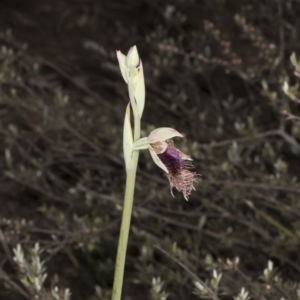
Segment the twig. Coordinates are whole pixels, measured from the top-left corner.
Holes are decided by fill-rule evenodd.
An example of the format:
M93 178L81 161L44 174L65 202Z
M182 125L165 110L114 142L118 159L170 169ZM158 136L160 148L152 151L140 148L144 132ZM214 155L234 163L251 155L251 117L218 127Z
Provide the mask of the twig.
M193 280L197 281L202 284L201 285L205 287L206 289L210 294L213 300L220 300L218 297L205 283L193 272L185 265L180 261L176 258L171 255L167 252L157 245L154 245L154 247L172 260L185 270Z
M7 257L11 263L13 265L14 265L14 261L10 251L7 245L6 239L1 229L0 230L0 240L3 248Z
M222 185L229 188L233 186L258 189L269 190L285 191L290 192L300 193L300 188L294 187L285 186L276 184L264 183L250 183L239 181L235 181L223 180L225 181L219 180L202 180L201 183L206 183L212 185Z
M254 211L269 223L271 224L275 227L280 231L284 233L288 236L294 240L299 240L299 238L296 234L286 227L279 222L271 216L264 212L256 208L252 201L248 200L245 200L245 204L251 209Z
M210 148L221 147L229 145L233 143L234 142L241 143L246 142L250 140L257 139L259 139L270 136L276 136L276 135L281 137L288 143L293 146L296 150L300 152L300 146L296 140L291 136L287 134L284 130L280 128L281 129L277 129L259 133L252 137L245 137L233 139L226 140L209 144L198 145L200 149L205 149ZM288 119L296 119L300 121L300 118L296 116L287 113L285 113L289 115Z
M300 121L300 117L297 116L293 114L286 111L284 111L285 116L286 114L286 119L289 120L293 120Z
M221 147L225 146L230 145L234 142L241 143L246 142L250 140L256 139L260 139L265 137L277 135L279 131L276 128L275 130L271 130L255 134L255 135L251 137L247 137L235 138L221 141L217 142L213 142L209 144L205 144L199 145L199 148L202 149Z
M31 300L32 298L23 288L13 281L10 278L4 270L0 268L0 278L7 282L10 286L14 288L18 293L22 295L27 299Z
M283 23L283 11L282 4L281 0L277 0L279 25L279 36L280 44L279 53L281 66L284 68L284 61L285 43L285 37Z
M64 71L54 64L44 59L40 58L37 60L42 64L52 69L62 76L78 88L84 91L91 96L99 101L107 109L111 111L114 111L114 107L111 105L109 101L107 101L104 99L98 94L89 89L87 86L82 83L78 81L77 81Z

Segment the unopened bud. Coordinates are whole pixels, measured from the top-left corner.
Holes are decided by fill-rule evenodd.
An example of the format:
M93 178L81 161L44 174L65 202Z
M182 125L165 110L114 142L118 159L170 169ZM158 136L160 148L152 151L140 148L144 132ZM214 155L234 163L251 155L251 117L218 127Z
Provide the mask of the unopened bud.
M136 46L133 46L129 51L126 58L126 66L129 68L133 68L138 67L140 60Z

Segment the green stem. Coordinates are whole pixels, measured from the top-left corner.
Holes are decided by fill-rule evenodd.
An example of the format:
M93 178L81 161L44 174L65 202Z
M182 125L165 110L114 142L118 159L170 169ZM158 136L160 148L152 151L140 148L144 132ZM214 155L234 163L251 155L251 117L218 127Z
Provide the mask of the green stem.
M121 299L124 271L126 255L130 226L132 212L133 200L135 184L136 173L139 155L139 151L134 151L132 155L132 159L131 168L127 172L126 184L125 193L124 203L120 233L116 260L114 280L112 296L112 300L119 300ZM134 132L134 142L140 138L140 119L135 117Z

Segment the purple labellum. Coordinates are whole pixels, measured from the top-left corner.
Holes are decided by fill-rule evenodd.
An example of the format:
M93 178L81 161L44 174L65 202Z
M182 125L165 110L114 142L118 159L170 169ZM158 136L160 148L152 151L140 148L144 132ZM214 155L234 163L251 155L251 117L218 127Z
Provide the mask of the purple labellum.
M182 169L183 167L183 162L179 151L175 148L171 147L167 147L166 151L160 154L157 154L160 159L166 167L170 173L174 176L178 175Z
M170 189L172 196L174 196L172 190L174 188L183 193L184 198L187 200L191 192L194 188L193 184L196 180L196 173L190 171L187 169L193 167L190 161L191 159L176 148L172 146L168 146L164 153L156 154L162 162L166 167L169 172L167 175L170 185Z

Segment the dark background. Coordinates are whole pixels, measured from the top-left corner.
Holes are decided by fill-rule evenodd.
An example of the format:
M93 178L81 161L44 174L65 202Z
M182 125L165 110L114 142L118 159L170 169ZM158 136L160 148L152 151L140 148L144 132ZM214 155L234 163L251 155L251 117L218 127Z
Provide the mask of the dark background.
M177 147L193 158L196 171L201 174L188 203L178 192L171 198L166 176L151 160L149 153L141 153L137 178L134 207L124 282L123 299L235 299L243 286L253 299L299 299L300 268L299 253L300 240L299 159L300 144L299 107L281 90L285 80L292 87L291 94L299 97L297 69L289 60L292 53L299 59L300 0L247 0L159 1L155 0L131 1L78 0L74 1L1 1L0 6L0 230L0 299L63 299L64 288L70 288L72 299L110 299L124 190L125 174L122 153L122 128L128 92L119 70L115 50L125 53L135 44L143 61L146 87L146 105L142 121L143 137L156 127L172 127L185 134L185 139L175 141ZM195 287L194 281L204 281L211 289L207 292ZM15 259L18 253L24 253L24 258ZM35 243L39 243L40 251L33 249ZM48 276L44 282L40 278L45 272ZM38 256L44 263L41 271L39 262ZM40 282L42 288L36 288L35 282ZM223 277L216 283L219 273ZM55 285L59 288L55 298Z

